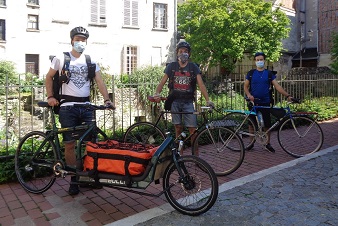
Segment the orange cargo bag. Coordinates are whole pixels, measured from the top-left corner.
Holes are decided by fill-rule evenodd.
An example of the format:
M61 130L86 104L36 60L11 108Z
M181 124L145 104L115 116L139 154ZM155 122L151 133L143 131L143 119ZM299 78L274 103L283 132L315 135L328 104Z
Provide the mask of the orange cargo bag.
M138 144L124 143L113 140L106 140L108 141L97 142L95 143L91 142L87 142L86 146L86 150L87 154L84 158L84 171L91 171L93 170L101 172L112 173L122 175L130 176L139 175L143 173L150 160L158 147L152 146L146 146Z

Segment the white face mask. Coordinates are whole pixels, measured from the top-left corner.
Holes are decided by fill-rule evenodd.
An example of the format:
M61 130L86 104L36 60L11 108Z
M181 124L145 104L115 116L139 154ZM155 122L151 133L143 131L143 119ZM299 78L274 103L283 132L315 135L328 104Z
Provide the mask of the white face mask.
M75 40L74 45L73 47L76 52L81 53L85 50L86 44L86 42L76 41Z
M263 68L264 66L264 61L256 61L256 66L259 68Z

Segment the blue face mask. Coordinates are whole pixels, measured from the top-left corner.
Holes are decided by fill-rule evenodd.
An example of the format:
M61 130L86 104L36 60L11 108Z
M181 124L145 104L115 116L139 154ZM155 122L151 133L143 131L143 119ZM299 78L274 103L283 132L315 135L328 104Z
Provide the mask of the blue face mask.
M183 53L178 56L178 60L182 63L185 63L189 58L189 54L187 53Z
M76 41L75 40L74 45L73 47L76 52L81 53L85 50L86 44L86 42Z
M259 68L263 68L264 66L264 61L256 61L256 66Z

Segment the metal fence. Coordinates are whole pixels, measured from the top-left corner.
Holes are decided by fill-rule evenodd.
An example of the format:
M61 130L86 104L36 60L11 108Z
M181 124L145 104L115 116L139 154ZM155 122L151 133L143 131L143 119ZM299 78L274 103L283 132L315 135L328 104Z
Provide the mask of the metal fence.
M30 131L35 130L45 131L48 126L48 113L46 109L42 109L37 106L37 101L46 101L46 92L43 84L7 85L0 86L0 157L7 156L14 152L20 138ZM136 121L140 119L151 120L154 118L154 105L146 101L146 96L153 93L139 93L140 87L147 87L147 90L156 90L157 82L151 81L135 84L121 84L117 87L113 81L108 87L116 103L117 108L114 112L106 111L97 114L99 126L114 133L116 131L123 131ZM325 97L331 97L337 100L338 94L338 80L334 75L322 73L320 74L311 74L287 76L278 76L278 82L282 87L295 97L301 98L309 105L314 98ZM216 76L206 78L205 83L209 91L212 101L215 102L217 107L231 109L243 109L247 106L243 100L243 87L245 75L233 74L227 76ZM275 96L277 104L284 98L277 94ZM202 104L201 98L198 97L197 106ZM103 99L97 99L94 101L98 103L103 103ZM226 95L228 101L223 101Z

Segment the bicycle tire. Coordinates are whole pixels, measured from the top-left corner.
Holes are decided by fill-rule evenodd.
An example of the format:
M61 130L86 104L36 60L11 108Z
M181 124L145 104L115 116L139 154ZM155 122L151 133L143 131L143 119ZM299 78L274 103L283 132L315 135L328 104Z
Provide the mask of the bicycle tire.
M281 125L278 131L278 141L283 150L289 154L295 157L299 157L316 152L322 147L324 136L321 128L316 121L310 118L305 116L301 116L293 115L292 117L285 120ZM295 128L292 126L294 122Z
M195 156L183 156L178 159L178 164L184 175L183 179L179 176L178 169L173 161L166 169L163 176L163 188L165 192L165 196L172 207L181 213L192 216L196 216L206 212L214 205L218 195L218 181L215 173L207 162Z
M211 128L206 128L199 132L196 137L194 141L192 150L193 154L198 156L204 160L212 167L215 172L217 176L223 176L228 175L236 171L241 165L244 159L245 153L244 146L242 141L238 134L235 133L232 129L225 127L215 127Z
M17 176L19 182L26 191L36 194L42 193L49 189L52 186L56 179L53 168L54 165L57 160L56 153L56 147L53 141L46 139L47 135L45 133L38 131L33 131L25 135L20 142L16 150L15 157L15 172Z
M228 114L222 119L226 121L226 125L236 131L241 138L243 142L245 150L246 150L254 144L256 140L255 137L255 132L257 131L257 127L253 120L249 117L246 119L244 119L248 116L244 113L237 112L233 112ZM245 120L244 124L239 128L238 128L242 123ZM252 127L251 131L250 131L249 127Z
M154 145L158 146L162 144L162 142L166 139L165 135L161 129L155 125L149 122L137 122L129 127L125 133L123 139L123 141L129 143L133 143L147 145Z

